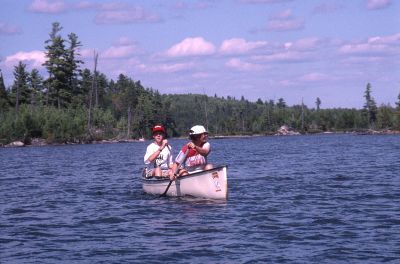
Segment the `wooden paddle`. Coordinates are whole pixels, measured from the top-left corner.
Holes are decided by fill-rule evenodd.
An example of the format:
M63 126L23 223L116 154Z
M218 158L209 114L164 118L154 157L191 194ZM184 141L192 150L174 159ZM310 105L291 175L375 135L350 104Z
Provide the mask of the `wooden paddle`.
M174 180L170 180L170 181L166 189L163 194L160 195L160 197L162 197L166 196L167 193L171 185ZM186 159L187 156L189 151L189 147L187 147L187 149L185 153L184 154L183 160L182 164L185 163ZM175 176L177 176L177 172L178 174L180 163L178 167L177 165L176 171L174 173Z

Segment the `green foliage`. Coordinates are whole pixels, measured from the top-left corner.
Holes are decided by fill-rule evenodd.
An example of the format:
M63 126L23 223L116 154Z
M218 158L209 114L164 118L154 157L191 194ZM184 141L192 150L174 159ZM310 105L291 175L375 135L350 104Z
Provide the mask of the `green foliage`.
M320 106L322 102L321 101L319 97L317 97L316 100L315 104L316 102L316 110L319 111L320 110Z
M393 121L394 125L393 123L395 129L400 130L400 92L399 94L396 103L396 107L394 111L394 115L395 115L393 119Z
M317 108L310 109L302 104L288 106L283 98L279 98L277 102L270 100L263 102L260 98L254 103L247 100L242 96L239 100L230 96L226 98L215 95L211 97L197 94L161 94L122 74L115 80L108 80L106 75L97 71L83 70L79 68L82 63L77 57L81 44L74 33L70 33L66 41L60 34L62 28L59 23L54 23L45 47L47 59L44 64L50 76L45 80L35 68L29 73L25 71L26 66L20 61L14 69L14 82L10 90L6 89L2 74L0 74L0 144L21 140L29 143L32 138L45 138L49 143L82 142L114 138L151 138L151 127L156 124L162 124L166 127L168 135L173 137L186 136L189 128L197 124L202 124L214 135L233 135L274 134L281 125L287 125L296 130L306 133L314 133L324 131L364 130L369 128L386 129L400 129L400 93L396 104L396 108L383 104L378 108L372 94L371 84L368 83L364 95L366 101L363 109L320 109L321 101L317 96L315 104Z
M44 109L44 113L43 111L45 121L43 127L43 136L48 142L53 143L79 142L84 141L85 137L86 121L86 111L83 109L68 109L66 110L62 109L50 108L48 109Z
M364 111L364 115L368 123L369 127L370 128L374 128L377 120L377 113L378 111L375 100L374 99L371 95L371 85L372 84L368 83L366 89L364 97L365 97L366 101L363 109Z
M393 108L388 105L386 105L382 104L379 108L377 112L377 128L380 129L389 129L393 127L395 122L395 111Z
M94 119L94 126L98 129L97 138L100 139L104 139L111 138L115 136L115 133L114 129L117 125L117 121L112 114L111 109L103 110L99 108L95 108L93 117ZM84 117L84 122L87 122L86 116L84 112L80 117Z
M43 93L44 87L43 82L43 78L39 73L37 69L33 69L29 75L28 78L28 84L29 90L31 95L29 100L31 105L43 105L45 101L44 102L45 98Z
M364 110L350 109L309 109L305 106L297 105L289 107L276 104L270 101L262 104L258 102L253 103L246 100L226 99L195 94L177 95L162 95L149 89L145 89L132 81L126 82L133 86L119 89L119 93L109 93L114 99L110 108L93 108L93 129L90 140L99 140L113 138L130 138L151 137L150 128L155 124L162 124L166 126L169 136L185 136L190 127L197 124L205 125L212 135L230 135L273 134L281 125L288 125L296 130L307 132L360 130L368 128ZM88 110L86 106L63 108L40 106L35 107L31 104L22 104L18 114L13 107L0 116L0 143L5 143L16 140L21 140L28 142L33 138L39 137L44 138L50 143L83 142L87 141L87 126ZM381 105L377 110L376 127L380 129L395 129L398 125L397 110L388 105ZM137 98L125 99L130 93L135 94Z
M8 96L4 82L3 76L1 70L0 71L0 113L5 111L6 110L7 110L10 105L9 97Z
M32 137L41 137L42 135L41 127L42 121L40 113L31 113L27 105L22 105L20 108L18 113L13 109L0 116L0 142L9 142L19 140L29 143Z
M69 106L74 95L79 93L77 87L78 83L79 65L83 62L75 58L78 54L78 49L81 45L77 37L74 33L68 34L68 39L69 47L64 46L66 41L60 34L62 28L58 22L54 22L52 25L52 30L49 35L50 37L45 43L47 61L43 64L49 72L49 78L45 81L45 85L49 88L48 93L49 99L48 103L59 108Z
M11 99L13 103L15 106L17 113L19 110L19 106L24 103L28 102L30 96L30 92L28 88L28 74L25 69L26 65L20 61L17 66L14 67L14 83L12 87L11 94Z

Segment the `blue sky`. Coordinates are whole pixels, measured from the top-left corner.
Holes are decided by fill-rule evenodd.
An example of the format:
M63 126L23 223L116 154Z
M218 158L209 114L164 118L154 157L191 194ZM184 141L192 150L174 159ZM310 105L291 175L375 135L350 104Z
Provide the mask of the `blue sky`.
M47 74L41 65L44 60L44 42L48 39L52 22L60 22L63 29L61 33L66 39L70 32L76 33L82 44L80 52L86 68L93 69L93 53L95 49L99 54L99 70L113 80L121 73L141 82L145 87L156 89L163 93L197 93L222 96L243 97L252 101L284 98L289 105L300 104L302 100L310 107L314 107L317 96L322 100L321 108L344 107L362 108L364 101L363 95L368 81L372 86L372 95L378 104L389 104L394 105L400 92L400 1L390 0L267 0L186 0L101 1L87 0L2 0L0 14L0 67L8 87L13 83L13 68L20 60L28 65L28 70L37 67L45 78Z

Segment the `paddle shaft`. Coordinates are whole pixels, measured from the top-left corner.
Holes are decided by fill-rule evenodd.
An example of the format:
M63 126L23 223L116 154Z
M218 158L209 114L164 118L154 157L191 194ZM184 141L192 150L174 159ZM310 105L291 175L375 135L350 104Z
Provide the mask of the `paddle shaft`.
M163 194L160 195L160 197L166 196L167 193L171 185L174 180L170 180L170 181L166 189ZM182 162L183 164L186 160L186 156L187 157L189 151L189 147L187 147L187 149L184 155L183 162ZM179 170L179 166L181 165L177 166L176 171L175 170L174 175L176 175Z

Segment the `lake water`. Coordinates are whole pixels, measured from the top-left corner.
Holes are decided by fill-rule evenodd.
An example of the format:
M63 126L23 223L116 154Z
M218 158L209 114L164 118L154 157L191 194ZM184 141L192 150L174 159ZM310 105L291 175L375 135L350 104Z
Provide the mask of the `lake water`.
M30 148L0 149L0 263L376 263L380 262L400 263L400 136L325 135L321 136L262 137L211 140L212 150L209 160L215 164L228 164L229 199L225 202L190 198L159 198L142 193L139 175L147 142L115 144L35 147ZM171 143L175 150L186 141L173 139Z

